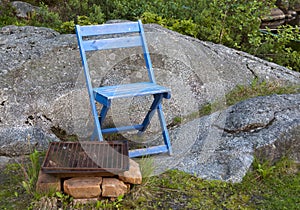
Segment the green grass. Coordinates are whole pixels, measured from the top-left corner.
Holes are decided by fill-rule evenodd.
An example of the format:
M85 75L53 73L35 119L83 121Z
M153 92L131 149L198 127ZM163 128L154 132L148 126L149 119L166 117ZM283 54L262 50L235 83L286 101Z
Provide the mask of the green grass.
M172 170L158 176L150 177L146 185L137 186L133 189L141 191L142 187L144 193L137 194L133 193L125 198L123 204L123 209L215 209L300 209L300 179L299 166L285 159L283 159L273 166L264 167L262 170L269 170L269 167L273 168L268 176L263 176L259 170L253 166L253 170L246 175L241 183L228 183L220 181L207 181L177 170ZM267 164L260 164L265 166Z
M226 95L226 104L230 106L240 101L259 96L266 96L274 94L289 94L300 93L300 85L287 85L282 82L278 81L271 81L267 82L265 81L261 81L257 78L255 78L251 83L250 85L239 85L235 87L232 91L227 94Z
M34 149L28 157L24 156L21 160L16 162L12 164L8 164L5 169L1 171L0 176L0 180L1 185L0 192L0 209L24 209L24 206L29 206L32 200L42 197L35 191L36 184L42 161L44 156L44 152L40 152Z
M19 165L17 164L9 164L5 169L0 172L0 209L14 210L17 209L24 209L24 206L29 206L29 205L31 201L31 196L26 193L24 188L22 186L23 177L20 175L21 169Z
M228 183L214 180L212 181L204 180L183 172L176 170L170 170L158 176L146 177L143 184L134 186L131 193L114 201L101 201L85 206L77 205L78 209L180 209L280 209L300 209L300 165L284 158L273 165L266 162L253 161L252 170L248 172L241 183ZM7 177L2 180L0 192L0 209L23 209L32 208L31 203L35 198L27 194L21 186L22 177L18 171L21 168L14 164L7 167L4 175L1 171L1 177ZM143 170L147 173L151 170L151 160L144 159L140 164L146 164ZM71 208L70 199L63 199L65 207ZM59 200L62 195L54 197Z

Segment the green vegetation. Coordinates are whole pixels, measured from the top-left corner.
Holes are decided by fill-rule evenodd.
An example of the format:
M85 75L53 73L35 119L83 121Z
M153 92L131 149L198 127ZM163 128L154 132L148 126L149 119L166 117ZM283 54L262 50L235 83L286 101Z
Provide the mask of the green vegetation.
M286 85L279 81L260 81L259 78L255 78L251 83L249 86L245 85L239 85L226 95L226 104L228 105L232 105L240 101L259 96L265 96L275 94L289 94L300 93L300 86L298 85Z
M300 179L299 166L284 158L276 164L272 166L267 163L261 163L258 167L257 162L253 164L253 170L246 175L241 183L227 183L219 181L206 181L176 170L172 170L158 176L148 178L150 183L142 188L149 193L142 194L133 196L134 192L124 200L123 205L124 209L171 209L175 208L184 209L299 209L300 199ZM133 190L139 190L139 185Z
M24 163L19 165L21 168L24 176L24 180L22 181L22 185L28 194L34 195L35 193L36 184L38 177L40 169L40 159L41 153L36 150L29 155L30 162L27 164Z
M275 35L269 30L265 33L252 39L251 45L251 49L249 49L249 52L259 57L261 57L271 61L275 62L280 65L285 66L296 71L300 71L300 61L299 57L300 53L300 30L299 26L294 27L287 25L285 26L280 26L276 35Z
M1 170L0 175L0 209L14 210L17 209L24 209L24 206L29 206L32 198L31 195L27 194L25 190L22 186L23 177L21 174L21 169L19 164L10 164L3 170Z
M263 1L259 0L250 1L244 0L201 0L197 1L187 0L177 0L173 1L159 0L148 1L146 0L115 0L107 1L85 0L81 1L77 0L46 0L42 1L30 0L26 1L41 8L29 15L27 19L20 19L15 16L16 12L10 5L8 0L3 0L0 9L0 27L11 24L20 25L30 25L50 27L62 33L74 33L74 28L75 24L79 24L84 25L102 23L108 20L115 19L124 19L131 20L142 19L144 23L156 23L175 31L187 35L203 40L221 44L250 53L254 55L287 67L296 71L300 71L300 42L296 41L300 39L299 27L284 26L279 28L277 36L271 33L261 33L259 29L261 24L261 17L265 17L274 6L276 1L272 0ZM291 1L289 7L293 7L298 1Z
M0 209L24 209L24 205L28 207L33 199L39 199L42 195L36 192L36 185L41 165L42 159L45 153L33 150L29 157L22 157L21 161L13 164L9 164L2 173L0 173L1 182L0 199Z
M215 111L220 110L244 100L260 96L266 96L276 94L291 94L300 93L300 85L287 85L279 81L262 81L258 78L254 78L256 79L253 79L250 85L237 85L233 90L226 94L225 98L225 102L219 102L217 101L211 104L204 105L199 111L199 115L202 116L210 114Z
M261 96L266 96L276 94L291 94L300 93L300 85L287 85L282 82L278 81L263 81L258 78L254 78L249 85L238 85L231 91L225 95L225 101L214 101L216 102L206 104L201 107L199 111L192 113L187 116L178 116L174 118L172 123L169 125L170 127L178 125L203 116L208 115L214 112L225 109L227 107L250 98Z
M129 195L118 197L115 201L102 200L84 205L74 203L72 197L59 192L54 193L43 197L39 196L34 198L33 196L26 193L20 184L24 177L20 176L21 168L19 164L9 164L4 171L0 173L6 179L1 179L0 200L0 209L32 209L47 208L46 204L50 206L54 204L63 209L162 209L171 209L175 208L184 209L299 209L300 203L300 165L284 157L273 164L267 161L255 159L252 165L252 170L248 172L241 183L231 183L214 180L204 180L183 172L176 170L171 170L157 176L148 176L153 170L153 166L150 158L143 158L140 163L144 178L143 184L134 186Z

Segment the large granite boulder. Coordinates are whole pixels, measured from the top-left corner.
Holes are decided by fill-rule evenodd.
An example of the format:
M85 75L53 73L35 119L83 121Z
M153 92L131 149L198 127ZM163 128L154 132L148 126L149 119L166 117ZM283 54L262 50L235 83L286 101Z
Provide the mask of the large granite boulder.
M62 35L50 29L27 26L20 27L14 26L7 26L0 29L0 143L0 155L18 155L30 152L27 145L35 145L45 148L49 141L59 140L52 130L60 130L68 134L75 134L84 140L91 133L92 125L81 63L75 34ZM197 40L168 30L156 25L145 25L146 34L156 77L159 84L166 85L172 89L172 98L168 101L164 101L164 111L169 125L175 117L189 115L196 112L202 105L217 100L224 101L225 94L239 84L248 84L256 77L266 80L279 80L287 83L300 84L300 74L289 70L273 63L267 62L243 52L237 51L223 46ZM118 50L113 52L89 54L88 59L91 64L91 73L94 85L118 84L128 82L133 82L146 79L144 64L141 58L141 52L128 50L124 52ZM134 123L142 118L148 108L147 103L152 98L134 98L122 103L121 108L114 105L108 119L110 124ZM158 121L155 117L149 133L156 133L158 129ZM143 71L137 71L140 67Z
M236 104L223 111L216 112L209 116L203 117L184 124L172 131L172 135L174 155L170 157L156 157L154 160L157 169L156 173L161 173L171 168L175 168L200 177L206 179L214 179L233 182L240 182L246 173L250 168L255 157L263 161L267 160L273 163L284 157L287 157L297 162L300 162L300 94L292 95L274 95L249 99Z

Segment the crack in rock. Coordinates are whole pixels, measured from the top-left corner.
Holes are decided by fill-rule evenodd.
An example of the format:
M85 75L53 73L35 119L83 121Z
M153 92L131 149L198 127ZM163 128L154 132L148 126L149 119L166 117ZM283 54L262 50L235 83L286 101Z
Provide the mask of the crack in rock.
M255 78L255 79L260 78L258 76L254 71L254 70L250 68L249 63L247 63L246 66L248 70L252 73Z
M247 133L247 132L252 133L257 132L263 129L267 128L273 124L276 119L275 115L277 114L275 113L273 118L266 124L262 123L254 123L250 124L238 129L232 130L224 128L223 129L226 133L232 134ZM222 129L216 125L215 125L218 129Z

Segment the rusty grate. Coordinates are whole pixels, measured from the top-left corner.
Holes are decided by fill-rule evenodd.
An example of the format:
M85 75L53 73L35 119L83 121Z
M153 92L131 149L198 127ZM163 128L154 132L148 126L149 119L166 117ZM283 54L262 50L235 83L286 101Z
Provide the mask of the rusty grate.
M128 149L128 145L127 141L94 142L92 141L90 142L54 142L50 143L44 162L42 166L42 170L46 173L77 173L100 172L105 172L116 173L128 170L129 166Z

